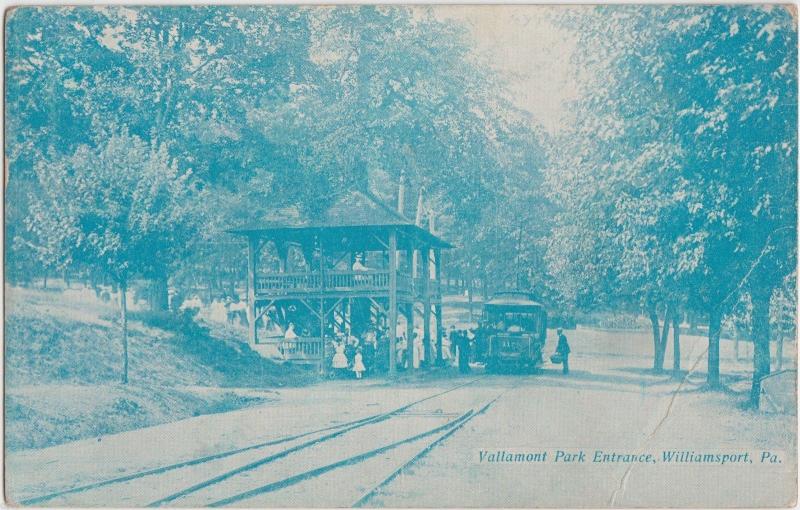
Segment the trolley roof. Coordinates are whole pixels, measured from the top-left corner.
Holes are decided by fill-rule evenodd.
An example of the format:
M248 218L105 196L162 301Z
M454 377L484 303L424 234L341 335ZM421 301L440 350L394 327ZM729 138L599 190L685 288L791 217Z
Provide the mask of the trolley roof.
M541 303L534 301L528 293L517 291L511 291L498 293L485 303L484 306L492 306L537 307L544 307Z

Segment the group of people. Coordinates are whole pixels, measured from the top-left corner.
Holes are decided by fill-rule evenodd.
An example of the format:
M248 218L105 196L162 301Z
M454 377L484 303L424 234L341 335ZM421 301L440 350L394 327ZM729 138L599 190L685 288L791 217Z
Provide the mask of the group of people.
M452 325L447 331L443 332L441 344L441 362L446 366L458 366L461 372L465 373L469 371L469 363L476 333L471 329L457 329ZM399 334L396 343L396 360L398 369L403 370L412 366L416 368L425 363L425 350L422 337L419 331L413 331L411 344L407 341L405 334ZM430 349L431 361L439 359L438 354L439 346L434 336L430 340Z
M331 361L331 367L335 375L343 376L350 370L357 379L361 379L365 373L379 371L379 358L385 349L380 349L378 340L379 332L373 329L366 331L361 339L349 332L345 335L332 340L333 355Z
M353 377L360 379L366 375L388 371L389 365L389 336L383 328L370 328L363 333L361 338L349 332L342 335L333 335L329 345L330 366L334 375L338 377ZM441 353L441 361L448 366L458 365L461 372L468 372L471 348L474 338L473 332L466 330L458 330L452 325L442 338ZM400 371L418 367L426 363L424 347L421 332L416 330L411 332L411 340L409 341L405 332L398 332L395 343L395 368ZM431 338L430 349L431 362L437 359L438 346L435 338ZM456 351L455 356L450 348L454 346Z
M451 326L448 335L451 345L455 346L457 357L457 365L460 373L468 373L470 370L469 363L472 349L474 345L475 333L473 329L456 329L455 326Z
M410 368L417 368L426 363L426 353L421 332L418 330L411 331L411 337L410 342L405 333L401 332L397 335L395 346L396 354L396 365L399 370L404 370ZM442 359L450 359L449 341L443 339ZM435 338L431 338L430 343L430 351L432 359L436 359L438 346Z
M262 319L264 334L265 338L282 338L285 340L293 340L298 338L299 336L294 323L290 321L283 329L281 325L267 314Z
M333 374L339 377L353 376L359 380L365 375L387 371L389 366L389 339L386 331L379 327L368 329L362 333L360 338L349 331L340 335L331 335L331 341L328 352L333 352L330 358L330 365ZM475 344L475 331L471 329L457 329L453 325L442 335L441 358L444 365L458 366L460 373L469 373L470 363ZM395 343L395 358L396 368L401 371L411 368L417 368L425 363L425 351L420 331L415 330L411 332L412 339L409 343L404 331L398 334ZM571 350L562 328L557 328L557 345L551 361L562 365L563 374L569 374L569 357ZM285 342L290 342L298 338L294 323L289 322L285 330L267 318L265 326L275 336L281 336ZM431 361L437 360L438 346L435 337L430 342ZM451 349L456 349L454 354Z

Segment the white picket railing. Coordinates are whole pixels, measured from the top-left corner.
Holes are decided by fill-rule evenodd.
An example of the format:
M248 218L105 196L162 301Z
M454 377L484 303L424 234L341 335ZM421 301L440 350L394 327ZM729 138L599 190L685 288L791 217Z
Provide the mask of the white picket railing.
M259 275L256 279L255 289L257 294L281 295L297 292L309 292L327 290L374 290L378 291L388 289L390 277L389 271L381 270L373 271L326 271L322 277L319 273L286 273ZM419 278L413 279L409 276L398 272L397 277L398 292L413 292L418 296L422 295L424 281ZM431 295L436 295L439 288L438 282L431 280L429 283Z

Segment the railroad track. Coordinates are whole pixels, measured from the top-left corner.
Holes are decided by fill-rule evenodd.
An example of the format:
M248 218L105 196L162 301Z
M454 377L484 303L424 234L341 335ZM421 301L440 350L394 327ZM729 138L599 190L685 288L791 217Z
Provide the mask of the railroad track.
M26 506L36 506L60 497L81 493L111 485L123 483L142 478L160 474L179 469L209 462L253 450L285 443L320 433L357 425L377 418L381 415L376 414L365 418L284 437L254 444L239 448L208 455L159 467L133 473L88 484L65 489L21 500L20 504Z
M363 507L375 497L381 494L382 490L398 477L408 470L432 450L466 424L470 420L488 410L490 406L496 402L503 395L501 394L491 400L478 411L471 414L433 439L433 440L379 483L361 495L351 506L355 508Z
M490 395L477 395L467 388L479 379L474 380L427 396L386 412L347 422L287 436L94 483L70 488L20 501L22 505L87 503L132 506L225 506L243 502L260 506L283 506L299 497L307 498L314 494L314 484L329 484L316 492L324 506L362 506L372 500L394 479L474 418L487 410L508 388ZM342 501L331 502L327 499L331 482L342 489L336 495ZM359 483L349 483L349 476L354 477Z

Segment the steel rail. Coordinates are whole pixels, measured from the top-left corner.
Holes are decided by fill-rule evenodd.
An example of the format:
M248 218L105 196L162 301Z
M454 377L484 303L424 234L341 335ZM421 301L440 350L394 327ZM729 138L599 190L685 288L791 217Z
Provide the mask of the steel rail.
M62 496L84 492L114 484L122 483L179 469L213 461L249 451L285 443L313 435L339 429L347 428L347 431L379 421L401 412L415 405L474 383L481 378L477 378L462 384L457 385L442 392L428 396L390 411L369 416L363 418L266 441L243 447L183 461L91 483L20 500L19 504L25 506L34 506ZM325 441L344 433L340 431L340 433L328 435L302 444L304 449L320 442ZM286 455L302 448L294 447Z

